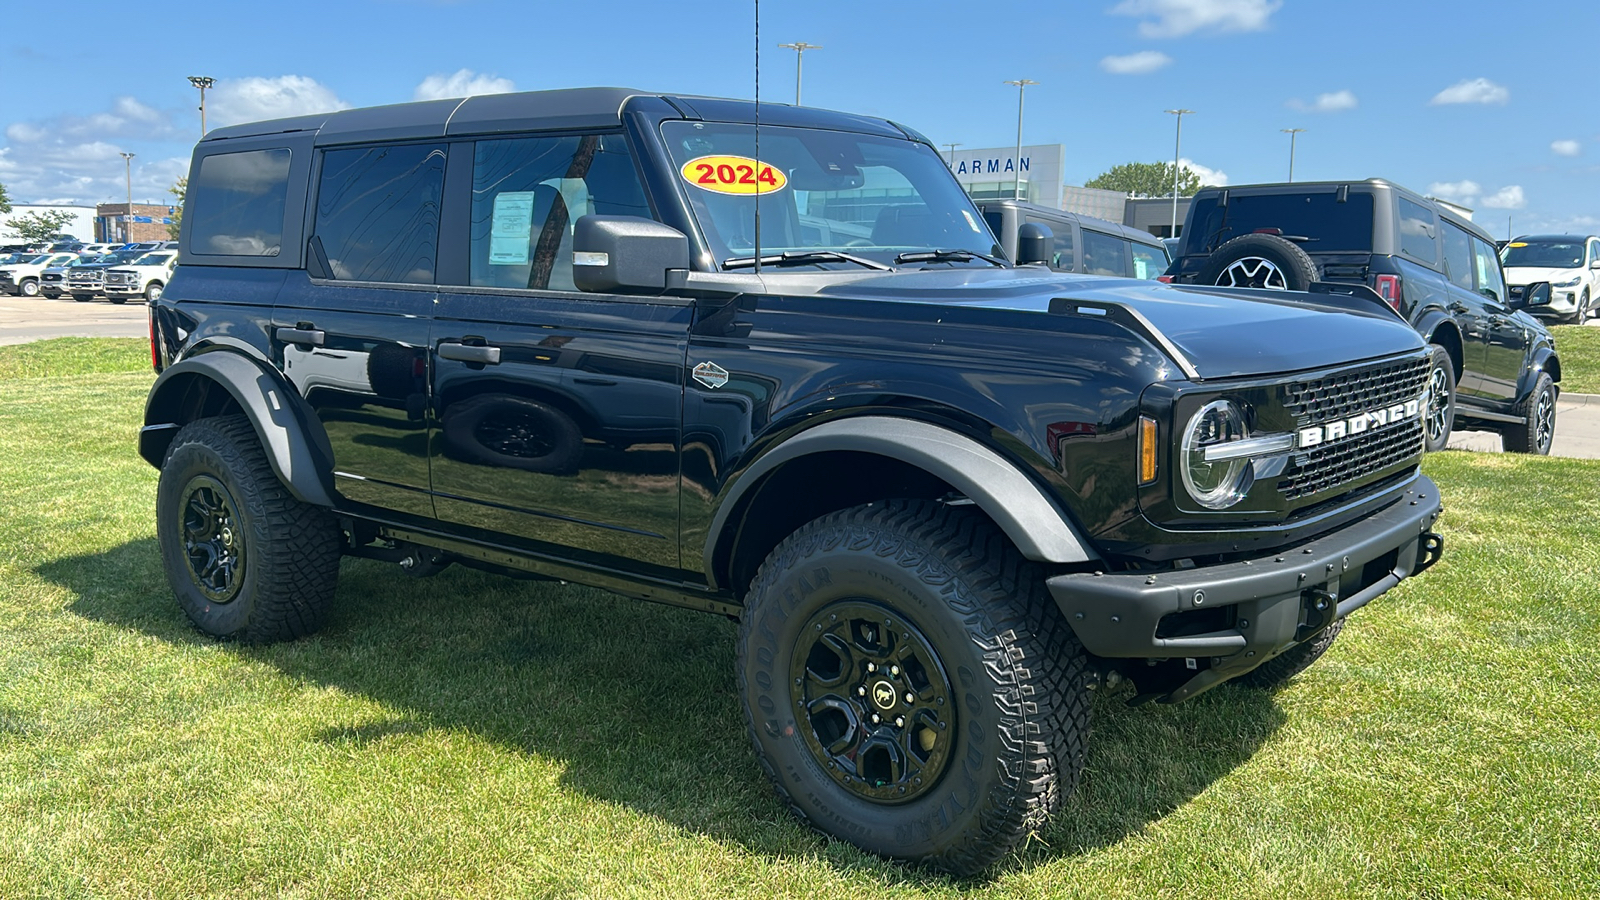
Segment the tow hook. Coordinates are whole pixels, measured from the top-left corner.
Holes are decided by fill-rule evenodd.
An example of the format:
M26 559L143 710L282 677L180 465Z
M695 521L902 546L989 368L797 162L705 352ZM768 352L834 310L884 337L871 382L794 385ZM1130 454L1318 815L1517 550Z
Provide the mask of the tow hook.
M1298 642L1304 641L1326 628L1333 622L1337 614L1337 598L1325 590L1319 589L1310 589L1302 592L1302 623L1297 629L1294 640Z
M1418 551L1418 559L1411 574L1414 576L1426 570L1439 561L1443 554L1444 541L1441 535L1429 532L1422 535Z

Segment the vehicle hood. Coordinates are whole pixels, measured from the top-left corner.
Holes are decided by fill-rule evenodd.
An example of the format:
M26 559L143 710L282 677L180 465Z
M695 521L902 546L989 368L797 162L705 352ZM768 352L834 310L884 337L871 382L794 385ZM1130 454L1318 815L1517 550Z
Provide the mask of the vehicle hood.
M976 270L930 268L916 272L881 273L822 288L817 295L968 306L1047 314L1054 298L1121 305L1137 313L1188 362L1200 379L1258 376L1309 370L1415 351L1425 346L1416 331L1380 302L1327 295L1167 284L1135 279L1068 275L1029 268Z
M1552 282L1565 281L1584 274L1585 270L1580 268L1519 267L1504 267L1504 273L1508 284L1517 285L1525 285L1545 281Z

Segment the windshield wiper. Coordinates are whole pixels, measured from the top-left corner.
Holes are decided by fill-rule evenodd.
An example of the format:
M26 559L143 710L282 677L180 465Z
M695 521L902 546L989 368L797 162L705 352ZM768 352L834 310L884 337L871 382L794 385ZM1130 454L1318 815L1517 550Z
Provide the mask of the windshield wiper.
M780 254L760 257L760 265L776 267L815 264L826 262L847 262L877 270L891 271L892 267L869 259L833 250L813 250L809 251L786 251ZM728 258L722 264L723 269L729 269L753 267L757 261L755 257Z
M934 249L925 251L913 251L900 254L894 260L896 264L900 264L912 262L931 262L968 261L974 259L980 259L994 265L1003 267L1007 265L1004 261L991 256L964 249Z

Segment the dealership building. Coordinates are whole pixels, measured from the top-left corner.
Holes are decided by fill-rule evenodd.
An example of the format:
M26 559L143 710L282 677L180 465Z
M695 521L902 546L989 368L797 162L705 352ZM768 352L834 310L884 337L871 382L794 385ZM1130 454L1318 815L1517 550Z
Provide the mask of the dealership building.
M957 180L973 199L1002 199L1020 196L1024 201L1135 227L1163 238L1171 233L1171 199L1133 199L1123 192L1068 186L1064 184L1064 144L1050 144L1015 147L947 151L944 156ZM1179 232L1189 204L1189 198L1180 198L1178 205Z

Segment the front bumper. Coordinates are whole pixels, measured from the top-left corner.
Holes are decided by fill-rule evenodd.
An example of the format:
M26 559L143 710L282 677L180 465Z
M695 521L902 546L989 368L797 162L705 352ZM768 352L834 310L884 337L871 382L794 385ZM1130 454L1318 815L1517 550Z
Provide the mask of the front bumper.
M1254 559L1197 568L1144 572L1062 574L1046 580L1052 597L1088 652L1099 657L1162 660L1183 659L1196 674L1161 698L1169 703L1185 699L1251 670L1299 643L1309 640L1329 625L1436 562L1442 552L1442 540L1430 531L1442 510L1439 491L1430 479L1420 474L1392 504L1366 518L1304 544Z

